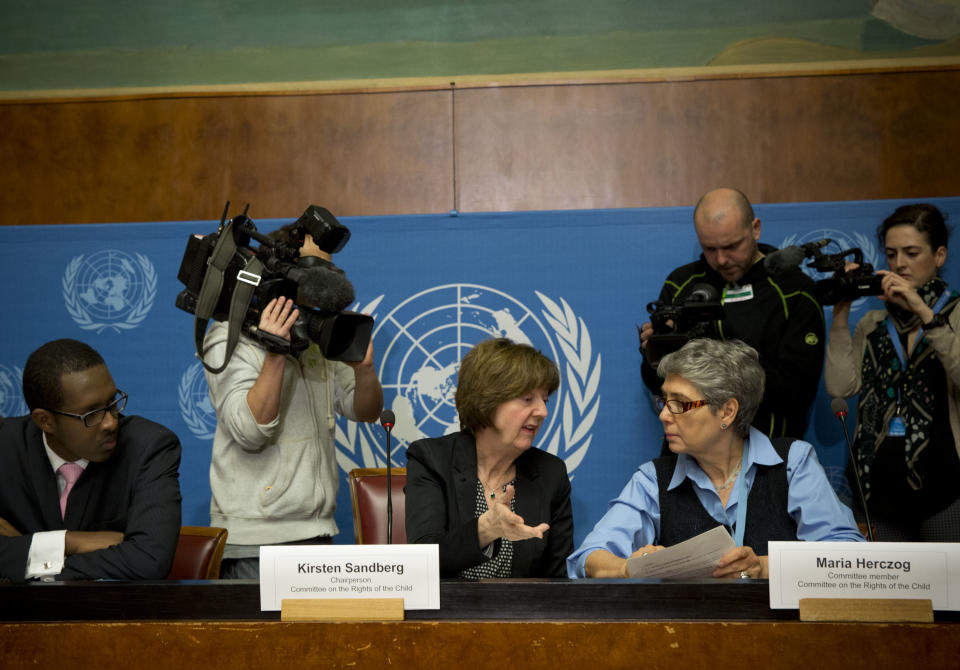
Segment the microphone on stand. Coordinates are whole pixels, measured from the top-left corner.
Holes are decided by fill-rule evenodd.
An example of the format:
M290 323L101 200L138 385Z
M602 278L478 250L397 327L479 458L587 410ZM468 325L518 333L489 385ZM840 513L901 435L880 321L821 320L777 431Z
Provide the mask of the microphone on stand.
M848 433L845 421L848 413L848 406L846 402L843 398L833 398L831 401L831 409L842 424L845 439L857 489L858 494L864 513L868 537L871 542L875 541L872 525L870 519L859 473L857 468L851 440Z
M391 466L391 432L395 422L395 415L393 411L389 410L383 410L380 416L380 422L386 432L386 457L387 479L387 544L392 544L392 495Z

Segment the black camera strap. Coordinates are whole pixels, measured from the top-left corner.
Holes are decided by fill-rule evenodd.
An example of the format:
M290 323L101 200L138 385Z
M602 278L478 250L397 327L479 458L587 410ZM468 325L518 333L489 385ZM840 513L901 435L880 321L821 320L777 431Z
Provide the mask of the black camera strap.
M198 357L206 369L215 375L222 372L226 367L239 340L240 329L254 290L259 283L264 265L261 260L254 255L245 264L244 269L238 272L237 281L231 300L228 321L228 335L224 357L220 366L215 368L208 364L204 359L203 343L209 321L218 302L222 289L225 270L237 253L236 241L233 234L232 222L228 222L221 230L219 238L211 254L198 297L195 313L195 346Z
M208 269L204 275L198 296L195 314L198 319L210 320L219 298L222 289L224 271L236 252L236 242L233 237L232 223L228 222L221 230L216 244L207 261Z

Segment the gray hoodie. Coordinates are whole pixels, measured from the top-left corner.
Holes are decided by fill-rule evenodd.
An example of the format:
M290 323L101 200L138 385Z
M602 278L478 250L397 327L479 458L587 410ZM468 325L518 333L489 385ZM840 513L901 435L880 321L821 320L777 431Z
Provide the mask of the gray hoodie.
M336 534L338 530L333 517L339 480L335 443L335 412L355 421L353 397L355 380L353 370L343 363L327 361L313 345L297 359L288 356L285 365L280 414L269 424L257 425L245 397L259 375L266 352L262 347L242 335L227 368L219 374L206 373L210 396L218 419L210 468L211 502L211 525L228 528L228 544L243 545L274 544ZM211 327L205 339L205 361L216 366L223 359L228 327L220 321Z

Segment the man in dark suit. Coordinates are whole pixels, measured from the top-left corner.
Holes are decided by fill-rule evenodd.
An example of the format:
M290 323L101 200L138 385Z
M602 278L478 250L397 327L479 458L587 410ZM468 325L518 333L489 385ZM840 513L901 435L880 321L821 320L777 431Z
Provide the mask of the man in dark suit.
M30 415L5 419L0 426L0 579L19 581L32 578L83 579L163 579L169 573L179 534L181 500L178 477L180 445L176 436L164 427L140 417L120 415L128 396L118 390L101 356L89 346L75 340L55 340L42 346L29 356L23 372L23 393Z

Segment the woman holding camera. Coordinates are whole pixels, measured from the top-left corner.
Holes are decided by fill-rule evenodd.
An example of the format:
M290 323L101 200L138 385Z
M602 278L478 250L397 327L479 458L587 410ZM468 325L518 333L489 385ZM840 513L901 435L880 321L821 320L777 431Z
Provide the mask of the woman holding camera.
M960 310L955 309L960 297L938 275L947 258L948 231L942 213L930 204L913 204L900 207L878 227L878 238L885 250L889 271L880 271L885 309L869 311L858 322L852 338L848 322L851 302L836 304L826 353L825 382L827 391L834 397L849 397L859 393L857 426L853 444L854 462L862 482L867 506L878 540L960 542L960 458Z

